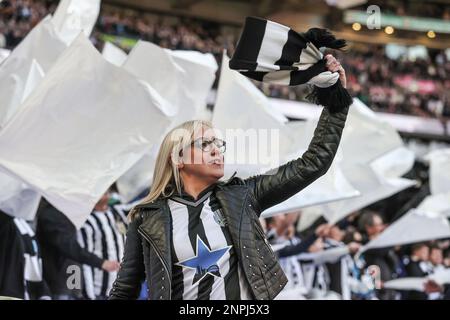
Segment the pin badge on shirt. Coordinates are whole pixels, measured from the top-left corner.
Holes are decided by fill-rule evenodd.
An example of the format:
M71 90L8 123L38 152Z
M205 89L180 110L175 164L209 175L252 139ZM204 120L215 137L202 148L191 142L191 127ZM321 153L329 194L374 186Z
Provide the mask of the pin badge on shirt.
M220 209L215 211L214 212L214 219L217 224L222 227L225 227L226 225L226 220Z

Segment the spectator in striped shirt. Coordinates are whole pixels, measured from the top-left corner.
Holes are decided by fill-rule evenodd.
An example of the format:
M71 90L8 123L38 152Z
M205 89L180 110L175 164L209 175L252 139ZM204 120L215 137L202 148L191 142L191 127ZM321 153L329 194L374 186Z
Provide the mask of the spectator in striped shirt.
M121 205L109 206L110 193L106 192L98 202L85 223L77 233L77 238L80 246L89 252L104 260L113 262L117 266L123 255L127 218ZM117 269L107 270L86 264L82 264L82 271L83 278L82 289L82 296L84 299L97 300L103 300L107 298L107 295L117 274Z
M35 233L30 223L21 218L16 218L8 215L0 210L0 296L29 300L50 300L50 292L46 283L43 278L42 262L39 245L36 240Z

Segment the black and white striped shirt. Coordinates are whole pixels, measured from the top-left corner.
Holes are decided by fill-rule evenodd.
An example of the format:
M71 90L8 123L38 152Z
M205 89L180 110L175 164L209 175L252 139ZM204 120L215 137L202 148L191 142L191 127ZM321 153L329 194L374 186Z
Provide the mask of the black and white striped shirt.
M35 234L28 222L20 218L14 218L14 223L20 234L22 239L22 243L24 263L24 298L25 300L36 299L40 299L49 300L50 298L48 290L44 282L43 277L42 261Z
M185 193L182 197L173 196L168 201L172 219L172 234L173 238L172 245L173 268L172 299L195 300L246 300L251 299L250 292L233 246L229 232L219 211L212 211L210 204L211 187L201 193L197 201Z
M120 205L106 211L93 211L77 234L79 244L90 252L105 260L121 261L123 254L126 229L126 210ZM109 272L87 265L82 265L83 273L83 280L82 293L84 298L89 299L99 299L106 298L116 277L117 272Z

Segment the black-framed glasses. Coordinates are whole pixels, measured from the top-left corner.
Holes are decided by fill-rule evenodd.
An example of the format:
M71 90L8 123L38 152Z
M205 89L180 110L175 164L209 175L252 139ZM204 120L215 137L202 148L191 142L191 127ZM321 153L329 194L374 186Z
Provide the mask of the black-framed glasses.
M226 149L226 142L223 140L217 138L213 138L209 140L207 139L202 138L198 138L192 142L192 145L200 149L204 152L208 152L212 151L213 145L214 145L218 148L220 153L225 153Z

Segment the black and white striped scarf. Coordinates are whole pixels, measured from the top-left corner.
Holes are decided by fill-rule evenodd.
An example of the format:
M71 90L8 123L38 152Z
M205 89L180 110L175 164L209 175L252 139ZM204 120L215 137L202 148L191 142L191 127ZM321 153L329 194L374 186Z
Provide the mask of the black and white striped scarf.
M304 33L298 33L286 26L264 19L253 17L247 17L246 21L234 54L229 63L229 67L252 79L277 84L293 86L307 83L314 86L309 98L313 102L329 108L331 112L338 111L352 104L352 98L340 82L338 73L327 71L326 61L318 48L325 47L335 49L341 49L346 46L345 40L337 39L325 29L313 28Z

